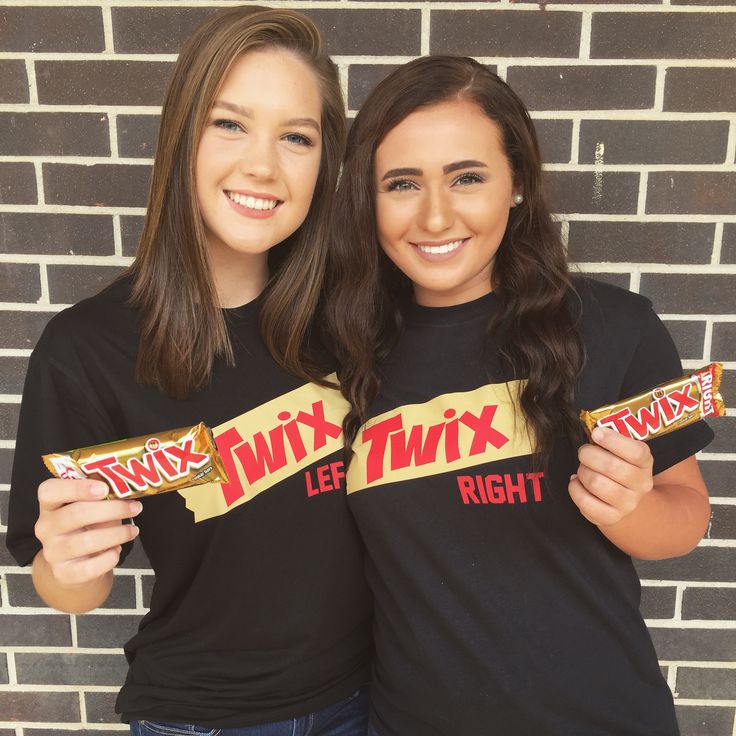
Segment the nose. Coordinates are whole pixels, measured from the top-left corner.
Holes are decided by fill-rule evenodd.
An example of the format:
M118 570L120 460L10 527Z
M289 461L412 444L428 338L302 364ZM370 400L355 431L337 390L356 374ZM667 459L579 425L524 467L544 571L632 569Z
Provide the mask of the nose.
M245 147L240 158L239 167L242 173L253 178L261 180L268 180L274 178L277 168L277 153L272 142L263 138L259 138L252 135L248 141L249 145Z
M448 229L452 224L454 218L450 196L443 188L428 188L425 193L419 215L419 225L426 231L432 233L440 233Z

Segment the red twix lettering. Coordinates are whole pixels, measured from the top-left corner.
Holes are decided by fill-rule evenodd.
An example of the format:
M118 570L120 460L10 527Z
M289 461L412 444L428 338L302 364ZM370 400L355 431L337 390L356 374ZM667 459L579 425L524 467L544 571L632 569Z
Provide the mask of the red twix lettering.
M290 411L280 411L276 417L278 423L271 429L254 433L250 439L245 439L236 427L231 427L215 437L219 451L230 481L222 485L222 491L228 508L246 493L239 478L238 465L250 485L284 467L290 462L287 447L296 462L300 462L310 454L323 448L330 438L338 438L342 431L341 426L327 419L323 402L319 400L311 403L311 411L299 410L293 418Z
M447 421L427 425L417 424L405 428L402 412L373 424L362 432L362 441L369 444L365 465L366 469L365 481L369 484L383 478L387 458L392 471L412 466L419 466L436 462L441 442L446 463L461 459L461 446L458 427L462 425L473 432L467 455L472 456L485 452L488 444L497 449L509 442L509 437L492 427L498 405L484 405L477 416L470 411L466 411L459 415L456 409L447 409L443 415Z

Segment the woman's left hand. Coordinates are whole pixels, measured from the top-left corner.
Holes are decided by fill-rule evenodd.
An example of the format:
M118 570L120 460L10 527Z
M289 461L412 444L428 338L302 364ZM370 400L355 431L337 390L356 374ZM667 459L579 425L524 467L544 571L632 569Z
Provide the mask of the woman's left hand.
M571 477L568 487L571 498L586 519L597 526L607 526L615 524L633 512L653 487L653 459L649 448L644 442L621 435L613 430L597 427L592 434L593 444L586 444L580 447L578 453L580 464L576 474Z

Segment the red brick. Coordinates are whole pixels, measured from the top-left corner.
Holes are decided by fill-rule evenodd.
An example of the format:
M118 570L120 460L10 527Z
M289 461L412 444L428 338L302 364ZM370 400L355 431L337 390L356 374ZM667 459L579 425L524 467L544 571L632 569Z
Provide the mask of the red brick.
M76 255L112 255L114 251L112 217L108 215L86 215L27 212L0 212L0 230L3 234L3 239L0 243L0 253L6 253Z
M79 695L73 692L26 692L0 691L0 711L4 721L35 722L56 722L67 723L78 722L80 718Z
M646 213L699 214L732 214L736 212L736 172L658 171L649 173L646 206Z
M101 9L97 7L22 7L6 7L0 10L0 51L33 52L98 52L104 50L104 32Z
M5 302L22 302L33 303L37 302L41 295L40 274L38 264L10 263L0 263L0 299Z
M734 618L736 613L736 588L718 589L693 586L685 588L683 595L682 614L682 619L699 619L730 620Z
M25 647L29 646L48 647L68 647L72 645L71 630L69 617L64 615L37 614L31 619L26 615L4 613L0 619L3 623L0 627L0 646L9 647ZM30 620L34 622L33 626L29 626Z
M648 586L644 585L641 590L641 597L640 610L644 618L651 619L670 619L674 617L675 609L676 587L652 586Z
M735 52L733 40L736 36L736 13L660 13L598 12L593 14L591 30L591 58L637 58L648 59L671 58L731 58Z
M538 67L526 66L512 66L508 68L507 81L531 110L647 109L652 107L654 101L656 68L647 66L545 66Z
M89 166L74 164L43 164L43 172L46 203L57 204L98 206L141 207L146 206L150 173L150 165L100 164Z
M715 225L706 223L626 222L607 222L573 221L569 224L568 252L571 259L580 262L594 262L601 261L647 263L653 262L670 263L710 263Z
M600 190L596 189L596 180L593 172L564 171L546 171L545 176L545 188L552 211L556 213L602 213L619 214L636 212L637 205L639 174L624 172L606 172L602 174ZM595 195L599 191L600 197Z
M26 373L28 361L28 357L0 356L0 394L21 394Z
M490 10L439 10L431 12L430 53L504 57L508 56L577 58L580 44L581 14L564 12L547 13L542 11L519 12L514 10L494 9Z
M68 60L62 61L40 60L35 63L39 102L43 104L74 105L142 105L161 106L164 91L173 67L173 62L109 60Z
M15 103L25 103L29 101L29 94L28 81L25 62L21 60L7 59L0 59L0 79L4 80L0 87L0 104Z
M53 313L32 311L0 311L0 323L4 326L0 333L0 348L21 349L33 349L43 329Z
M533 119L544 163L566 163L570 161L572 141L572 120Z
M0 439L5 440L14 440L17 432L18 419L20 404L12 404L0 403Z
M65 265L49 265L47 269L48 275L50 301L54 304L73 304L87 297L92 296L108 285L123 272L124 268L117 266Z
M68 685L120 685L124 681L127 668L123 654L84 654L30 653L15 653L18 684L54 684L62 682Z
M736 361L736 322L716 322L713 326L713 330L711 350L711 356L713 360L722 361Z
M109 137L107 115L100 113L32 113L6 112L0 114L0 138L3 142L3 154L25 156L35 155L106 156L110 154Z
M386 55L415 56L421 53L421 14L419 10L411 9L314 9L305 6L301 10L317 24L326 40L328 52L333 55Z
M736 678L732 669L694 667L678 666L676 689L680 698L687 699L709 699L732 700L736 699Z
M134 256L137 250L144 222L144 216L120 216L121 226L122 248L123 256Z
M643 273L641 277L641 292L652 299L657 312L672 314L727 314L736 312L736 291L733 287L733 276L726 274L687 274L665 273Z
M118 149L121 157L152 158L155 154L160 117L152 115L118 115L117 122Z
M372 91L375 86L399 66L395 64L388 64L384 65L376 64L355 64L348 67L348 87L347 96L348 108L352 110L356 110L360 108L370 92Z
M736 461L718 460L701 460L699 463L700 469L711 497L736 497Z
M652 580L692 581L716 582L720 581L729 582L733 580L733 571L736 567L736 548L704 547L698 547L686 556L664 560L648 561L636 561L636 568L641 579ZM680 659L680 657L661 657L665 659ZM701 660L700 656L696 656L691 659Z
M714 736L718 735L731 736L734 717L734 707L695 706L676 704L675 709L680 732L684 736ZM697 2L700 0L688 0L688 2ZM718 0L719 4L724 0Z
M579 157L580 163L594 163L597 145L604 144L603 159L606 164L716 164L725 162L729 130L729 121L631 121L591 120L581 122Z
M736 111L736 68L684 68L677 67L666 69L663 106L665 111L704 112Z
M37 188L34 164L24 162L5 162L0 164L0 204L37 204Z
M116 53L178 53L183 43L192 33L198 25L215 12L216 8L204 8L142 7L118 8L112 7L112 14L114 45Z

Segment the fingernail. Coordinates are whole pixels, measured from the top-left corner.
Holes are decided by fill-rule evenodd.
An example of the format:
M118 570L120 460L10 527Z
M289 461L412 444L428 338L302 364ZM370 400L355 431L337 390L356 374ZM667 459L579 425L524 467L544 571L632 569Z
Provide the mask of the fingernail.
M96 498L102 498L106 496L108 492L108 488L103 482L97 482L91 485L90 490L91 495Z
M143 507L141 502L135 501L134 502L130 502L129 507L132 515L136 515L140 513Z
M605 432L600 427L596 427L592 433L592 439L597 442L602 441L605 437Z
M133 524L132 526L131 533L131 538L133 538L137 537L140 531L138 527Z
M571 481L577 478L577 474L572 474L570 477L570 479Z

